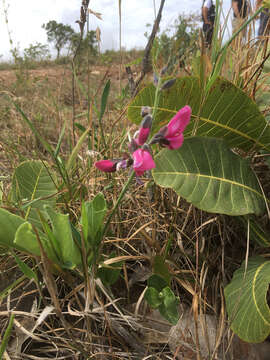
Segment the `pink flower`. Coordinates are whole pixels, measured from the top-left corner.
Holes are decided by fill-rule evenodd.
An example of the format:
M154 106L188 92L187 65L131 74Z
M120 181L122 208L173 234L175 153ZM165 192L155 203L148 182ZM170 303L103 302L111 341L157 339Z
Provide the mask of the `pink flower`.
M116 171L117 161L107 160L101 160L94 163L95 167L104 172L114 172Z
M141 176L146 171L155 168L155 163L151 155L147 150L140 148L133 153L133 157L134 161L133 166L135 172L137 176Z
M149 114L147 114L143 119L141 126L139 130L138 137L135 138L135 143L136 141L137 145L142 146L146 141L149 135L151 129L152 121L152 116Z
M191 114L191 109L187 104L186 106L179 110L175 116L171 119L167 126L166 125L167 130L164 135L164 137L169 143L168 145L164 145L166 146L170 149L175 149L180 148L182 144L184 139L183 132L190 120Z
M138 138L135 139L136 143L140 146L144 144L146 141L150 132L150 129L148 128L142 128L144 127L140 128Z
M184 138L183 132L190 120L191 114L191 108L187 105L179 110L166 126L162 127L159 131L154 137L150 144L158 143L162 146L165 146L172 150L177 149L182 146Z

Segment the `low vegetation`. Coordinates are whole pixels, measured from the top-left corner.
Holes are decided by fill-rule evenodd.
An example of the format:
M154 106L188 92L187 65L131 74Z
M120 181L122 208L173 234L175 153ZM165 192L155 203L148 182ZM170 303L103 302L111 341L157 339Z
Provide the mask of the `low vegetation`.
M149 34L147 50L113 51L100 53L96 32L84 33L88 3L83 1L80 32L76 33L68 26L51 21L43 26L57 51L57 60L51 58L47 45L31 44L22 56L13 51L14 64L1 64L0 120L0 202L0 358L23 359L43 358L60 359L240 359L241 351L251 351L248 344L265 342L270 334L269 286L270 278L269 252L270 238L269 215L270 182L269 73L269 38L255 42L252 21L248 25L248 39L244 43L239 32L226 42L220 35L219 13L211 49L205 48L196 16L179 16L171 30L156 34L153 44ZM191 318L176 343L172 339L172 332L189 313ZM213 319L215 331L211 336L209 319ZM66 56L60 56L65 47L70 48Z

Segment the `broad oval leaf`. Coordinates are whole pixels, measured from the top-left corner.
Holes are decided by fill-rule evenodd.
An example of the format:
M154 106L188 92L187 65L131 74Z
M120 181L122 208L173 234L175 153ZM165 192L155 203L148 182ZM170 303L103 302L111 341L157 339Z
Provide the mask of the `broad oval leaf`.
M42 161L36 160L30 160L22 163L15 169L12 181L12 188L13 200L22 204L26 214L25 219L36 226L38 228L42 228L37 210L41 212L43 211L43 206L46 205L55 206L55 199L54 195L57 193L57 189L55 185L55 175Z
M246 269L245 262L242 263L241 268L234 273L233 278L229 285L226 286L225 291L226 306L232 329L241 339L247 342L258 343L264 341L270 333L270 310L266 298L267 293L270 281L270 261L258 256L257 257L249 258Z
M174 189L178 195L183 197L197 207L205 211L230 215L242 215L252 213L258 214L262 213L265 207L264 200L257 180L247 161L232 152L222 140L214 138L192 137L185 140L182 147L176 150L163 149L155 158L156 168L152 171L154 180L160 186Z
M17 230L15 236L14 243L22 248L27 252L35 255L40 256L40 248L39 243L38 243L36 234L34 233L32 229L32 225L28 222L24 222Z
M98 193L92 201L88 202L82 202L82 210L81 221L83 228L83 232L86 243L86 248L88 252L89 248L98 246L100 244L101 238L100 238L104 224L104 219L106 215L107 211L107 207L105 199L102 193Z
M224 138L230 147L237 147L247 151L257 148L270 150L270 128L257 106L243 91L227 80L219 78L215 81L201 107L201 102L202 94L199 83L199 79L195 77L185 77L183 78L178 78L173 86L169 89L161 92L158 110L153 125L153 130L156 131L162 126L166 125L176 112L185 105L189 105L192 109L192 118L185 131L185 135L191 135L196 120L197 124L196 135L210 137ZM141 90L129 106L128 111L128 118L137 124L141 121L140 111L142 106L148 106L153 107L155 96L155 86L152 84Z
M19 250L24 250L24 248L18 245L14 244L15 235L17 230L21 225L25 223L24 219L16 215L11 213L4 209L0 208L0 245L6 247L10 247L15 248Z
M51 207L45 206L46 212L51 222L52 230L56 244L55 249L58 250L58 258L61 259L61 265L67 268L71 269L75 267L75 265L81 264L81 257L80 252L73 238L71 225L68 214L63 214L55 212Z

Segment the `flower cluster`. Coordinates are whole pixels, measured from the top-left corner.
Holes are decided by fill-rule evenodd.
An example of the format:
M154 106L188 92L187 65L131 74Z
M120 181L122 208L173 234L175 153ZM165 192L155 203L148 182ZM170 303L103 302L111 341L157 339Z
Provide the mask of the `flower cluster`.
M135 134L128 146L131 156L125 154L121 159L105 160L97 161L94 165L100 170L106 172L114 172L120 169L124 169L132 165L136 175L136 176L140 176L144 174L145 171L155 168L155 163L153 159L150 146L153 144L159 144L172 150L177 149L183 144L184 137L183 132L190 120L191 112L191 108L187 105L179 110L166 126L162 127L157 134L155 134L148 144L146 142L151 131L152 121L151 109L148 107L143 107L141 112L143 119L139 129Z

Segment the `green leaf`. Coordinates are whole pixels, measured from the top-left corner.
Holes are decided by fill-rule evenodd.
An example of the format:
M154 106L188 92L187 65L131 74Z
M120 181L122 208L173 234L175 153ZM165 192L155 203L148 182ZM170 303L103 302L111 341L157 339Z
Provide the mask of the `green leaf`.
M99 119L100 125L101 123L101 121L105 112L106 106L107 106L107 102L110 90L110 78L106 83L104 88L103 91L101 99L101 106L100 110Z
M117 281L121 272L123 262L121 261L108 265L102 264L100 268L98 269L97 273L97 277L101 279L102 283L107 286L111 286L112 285ZM115 257L116 256L115 252L114 252L110 254L109 259L111 259Z
M77 143L74 147L71 154L68 159L66 166L66 170L67 172L71 171L73 167L78 154L81 148L82 147L85 140L89 133L90 127L88 127L84 132L79 139Z
M28 253L40 256L40 249L36 236L33 232L32 229L32 225L28 222L24 222L24 223L20 225L16 232L14 242L16 244L27 251Z
M2 359L2 357L8 345L9 339L12 333L13 324L15 316L15 314L11 314L8 325L5 331L4 335L0 344L0 359Z
M80 252L78 248L73 239L71 225L69 219L69 214L64 214L58 213L48 206L45 206L45 209L48 215L51 222L52 230L53 235L56 242L57 242L57 246L55 247L58 251L58 256L62 263L66 268L72 269L77 265L81 263L81 257Z
M166 125L179 109L188 104L192 109L192 118L185 132L186 137L191 134L197 120L197 136L213 137L224 138L230 147L237 147L242 149L248 151L254 148L258 148L270 150L270 129L265 119L259 110L257 106L244 92L228 81L220 78L216 79L200 109L202 95L199 83L199 79L195 77L187 77L183 78L178 78L173 87L160 94L160 100L157 113L154 120L153 126L153 130L157 130L162 126ZM155 86L151 84L138 93L138 94L128 107L128 118L135 123L139 125L141 118L140 114L141 106L148 106L153 107L155 95Z
M12 188L13 200L16 202L23 203L23 206L26 211L25 219L36 226L37 228L41 228L40 218L38 212L43 212L43 206L46 205L54 206L56 201L54 196L57 192L57 189L55 185L55 176L47 167L42 161L37 160L25 161L17 167L14 172L12 182Z
M167 264L165 263L165 259L161 256L160 255L156 255L154 259L153 269L155 274L159 275L166 281L167 285L169 285L171 280L171 275L169 272Z
M38 278L36 273L25 263L14 253L12 254L14 257L16 262L21 270L25 276L31 280L33 279L37 284L38 282Z
M225 291L226 306L232 329L241 339L247 342L258 343L264 341L270 333L270 310L266 298L267 293L270 281L270 261L258 256L257 257L249 258L246 271L245 270L245 262L242 263L241 268L234 272L233 278L229 285L226 286Z
M149 288L150 287L155 288L158 292L162 291L162 289L169 285L167 281L162 277L156 274L153 274L153 275L149 277L147 283Z
M0 244L6 247L12 247L22 251L25 249L20 246L16 244L14 244L15 235L17 230L25 221L24 219L1 208L0 209Z
M250 239L254 242L255 242L262 247L270 247L270 235L259 223L255 217L256 216L250 217L252 216L242 216L240 217L235 218L242 223L247 233L248 229L248 225L249 227L249 233Z
M107 210L106 202L102 193L98 193L92 201L88 202L83 202L82 207L82 212L81 221L83 228L83 232L87 250L88 252L89 247L98 246L101 240L100 235L104 226L104 220Z
M155 309L159 307L162 304L163 300L162 296L161 296L159 291L152 287L148 287L144 295L144 297L150 306Z
M193 137L185 140L181 148L173 151L168 149L162 150L155 158L156 167L153 171L153 177L155 182L162 187L173 188L177 194L181 196L198 208L208 212L225 214L230 215L243 215L251 213L259 214L263 212L265 207L264 200L257 180L247 161L241 158L230 150L222 140L213 138L207 138Z
M179 319L179 314L178 310L179 304L179 299L175 297L174 293L172 291L169 287L165 287L161 292L160 295L162 296L163 300L162 304L159 307L160 314L171 323L171 324L176 325Z

